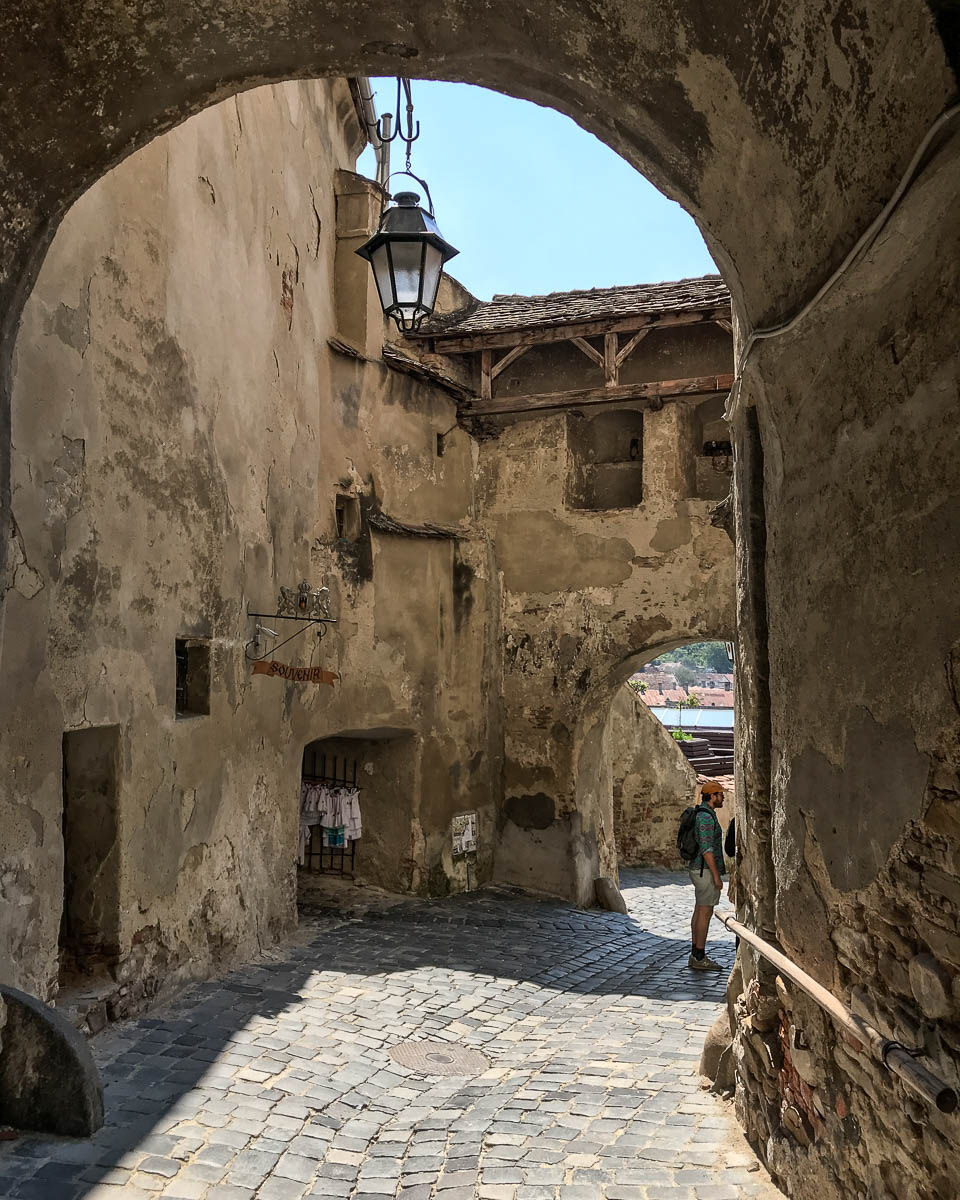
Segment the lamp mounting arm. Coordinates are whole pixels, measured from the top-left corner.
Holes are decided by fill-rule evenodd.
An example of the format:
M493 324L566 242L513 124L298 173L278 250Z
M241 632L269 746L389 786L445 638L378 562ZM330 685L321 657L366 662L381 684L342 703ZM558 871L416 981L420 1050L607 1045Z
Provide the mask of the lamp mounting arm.
M414 109L410 79L403 77L397 77L396 122L392 129L393 114L385 112L377 122L377 136L382 143L390 143L399 137L405 144L406 167L408 172L411 164L411 146L420 137L420 122L414 120ZM405 99L405 129L401 117L401 107Z

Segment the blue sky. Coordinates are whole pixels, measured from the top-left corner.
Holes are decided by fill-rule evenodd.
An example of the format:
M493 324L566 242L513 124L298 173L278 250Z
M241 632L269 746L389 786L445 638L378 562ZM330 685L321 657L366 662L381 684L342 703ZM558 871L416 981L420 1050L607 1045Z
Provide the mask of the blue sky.
M558 112L470 85L413 81L414 116L421 121L421 138L413 145L412 170L429 182L441 232L461 253L449 263L449 271L482 300L496 292L529 294L677 279L717 270L692 219L603 143ZM377 113L395 110L396 80L373 80ZM358 164L363 174L376 174L369 146ZM393 143L391 169L403 167L403 146L399 141ZM414 184L402 175L391 182L393 192Z

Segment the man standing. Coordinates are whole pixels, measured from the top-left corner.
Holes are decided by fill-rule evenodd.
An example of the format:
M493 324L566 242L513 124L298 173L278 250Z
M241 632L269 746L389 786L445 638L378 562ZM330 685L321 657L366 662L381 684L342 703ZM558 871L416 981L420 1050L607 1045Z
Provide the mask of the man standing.
M716 810L723 806L725 797L720 783L709 781L702 785L701 800L696 812L695 825L698 852L690 866L690 874L695 890L695 905L691 924L692 948L688 963L690 969L715 971L722 970L720 965L706 955L705 948L708 929L713 912L722 892L722 875L725 869L722 844L723 836Z

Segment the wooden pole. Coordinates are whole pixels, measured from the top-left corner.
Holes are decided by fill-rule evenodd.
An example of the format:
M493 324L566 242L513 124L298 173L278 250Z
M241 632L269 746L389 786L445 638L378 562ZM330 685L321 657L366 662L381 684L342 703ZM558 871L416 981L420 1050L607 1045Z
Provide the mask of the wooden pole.
M797 985L826 1012L859 1045L867 1047L884 1066L895 1074L915 1093L944 1113L954 1113L958 1106L958 1096L954 1089L927 1070L899 1043L887 1038L861 1018L855 1015L831 993L774 947L734 918L717 914L722 923L774 965L780 973Z

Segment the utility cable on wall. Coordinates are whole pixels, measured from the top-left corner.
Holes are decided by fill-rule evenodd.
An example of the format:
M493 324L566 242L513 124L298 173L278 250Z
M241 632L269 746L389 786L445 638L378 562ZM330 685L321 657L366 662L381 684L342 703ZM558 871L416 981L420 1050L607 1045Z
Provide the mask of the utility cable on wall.
M751 331L745 340L738 359L736 375L728 404L728 417L734 413L739 401L743 373L749 356L758 341L774 338L791 331L804 320L844 275L874 243L916 178L925 155L933 141L943 128L960 113L960 104L955 104L942 112L929 129L917 148L892 195L839 265L810 299L790 318L780 323Z

